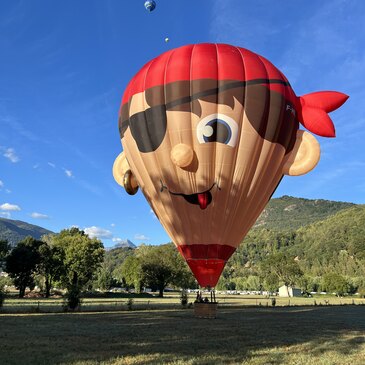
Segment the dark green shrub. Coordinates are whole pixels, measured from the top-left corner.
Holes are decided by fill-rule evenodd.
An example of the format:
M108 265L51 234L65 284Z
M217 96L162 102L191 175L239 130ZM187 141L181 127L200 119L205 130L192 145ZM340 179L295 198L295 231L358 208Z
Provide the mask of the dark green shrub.
M71 310L73 311L80 307L81 303L80 292L79 288L75 287L71 287L67 292L65 296L65 309L67 310Z
M127 307L129 311L133 310L134 299L131 297L129 299L128 297L127 306Z

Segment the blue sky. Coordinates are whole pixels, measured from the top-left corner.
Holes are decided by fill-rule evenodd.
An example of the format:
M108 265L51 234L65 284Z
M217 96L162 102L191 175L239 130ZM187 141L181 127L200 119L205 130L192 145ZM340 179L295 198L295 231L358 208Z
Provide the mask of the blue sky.
M365 2L352 0L311 1L287 0L246 1L242 0L157 0L156 10L150 14L143 7L144 0L83 0L77 1L13 0L0 3L0 216L36 224L56 232L75 225L98 237L108 246L127 238L136 243L159 244L170 240L140 192L134 197L129 196L112 180L112 165L121 148L117 125L118 111L123 91L131 77L148 61L166 50L186 44L205 42L227 43L247 48L266 57L286 75L297 95L323 90L335 90L351 95L345 105L331 114L337 133L337 139L319 138L323 155L316 169L303 177L285 177L274 196L290 195L300 197L365 203L365 120L363 108L365 97ZM171 40L165 43L165 36Z

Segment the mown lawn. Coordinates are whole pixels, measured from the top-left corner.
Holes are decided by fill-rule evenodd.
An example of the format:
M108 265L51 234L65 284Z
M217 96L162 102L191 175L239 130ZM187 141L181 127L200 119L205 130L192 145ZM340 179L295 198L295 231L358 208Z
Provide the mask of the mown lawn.
M219 307L218 318L214 320L194 318L192 309L180 310L126 311L109 313L39 314L0 314L0 365L13 364L70 364L74 365L169 364L278 364L361 365L365 364L365 306L324 306L260 308L244 307Z
M82 305L80 310L84 312L95 311L115 311L128 310L128 299L133 298L133 308L138 310L169 309L178 309L181 307L180 302L180 294L176 292L165 293L164 298L159 298L156 293L146 294L134 294L130 295L126 294L109 296L89 297L82 298ZM2 308L0 308L0 313L23 313L46 312L63 312L63 304L64 300L61 298L24 298L20 299L12 295L6 299ZM285 298L275 297L276 302L276 306L301 306L324 305L339 305L348 304L365 305L365 298L351 297L339 298L333 295L318 295L312 298L297 297L291 298ZM272 306L271 298L261 295L233 295L217 294L217 299L221 307L242 306ZM196 294L192 293L188 297L191 304L195 299Z

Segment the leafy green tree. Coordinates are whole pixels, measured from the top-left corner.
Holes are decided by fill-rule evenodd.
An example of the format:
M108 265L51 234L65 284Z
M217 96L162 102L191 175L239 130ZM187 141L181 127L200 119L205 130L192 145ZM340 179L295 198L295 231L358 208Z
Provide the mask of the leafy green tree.
M0 308L2 307L5 299L5 288L4 290L5 284L3 284L0 280ZM1 280L1 276L0 278Z
M250 290L254 290L256 291L261 290L262 284L261 286L261 281L259 277L259 276L250 275L247 279L247 288Z
M7 240L0 240L0 270L2 269L5 262L6 257L8 253L10 250L10 246Z
M1 308L4 302L6 295L6 290L5 286L9 286L12 285L12 281L11 281L10 277L0 276L0 308Z
M215 289L219 291L230 290L235 290L237 289L237 285L236 280L229 278L224 277L226 276L221 275Z
M38 274L42 275L44 279L45 291L45 295L47 299L50 295L50 291L52 286L53 281L59 280L64 270L64 265L63 260L64 256L63 251L60 247L51 246L51 244L43 241L43 244L40 245L38 251L39 251L40 259L37 269Z
M279 287L279 280L277 275L271 273L267 275L264 280L264 287L267 291L272 292L277 292Z
M63 230L58 234L53 237L53 245L62 252L64 268L60 278L61 281L68 291L68 304L70 309L74 309L78 306L81 291L85 289L91 282L103 260L104 252L103 244L100 240L93 238L89 238L83 231L73 227L73 228Z
M6 258L5 270L13 280L16 287L19 291L19 296L20 298L24 297L26 288L34 286L34 276L37 271L37 267L40 262L40 258L39 247L44 243L31 237L26 237L25 239L19 242Z
M247 290L247 282L246 278L242 277L237 277L233 279L236 285L235 284L235 289L240 291Z
M128 256L124 261L120 269L120 279L124 279L128 286L133 286L136 292L138 293L141 291L143 284L142 280L143 278L141 263L140 258L135 256Z
M163 292L167 285L178 286L183 288L192 285L196 285L191 273L187 265L182 258L174 245L172 243L158 246L143 246L138 249L137 256L140 261L143 283L147 286L158 289L160 297L163 297Z
M330 293L335 292L337 296L341 296L347 293L351 290L349 282L341 275L337 273L331 272L326 274L325 274L322 279L322 289Z
M261 276L264 278L274 275L278 281L283 282L284 285L288 286L292 286L296 284L303 275L303 273L298 264L294 259L284 253L281 252L271 255L265 260L261 263L260 267L261 271Z
M109 267L104 262L102 266L103 267L100 267L97 273L97 276L94 285L98 289L105 291L110 290L113 286L115 282L114 278L113 280L112 272L111 272Z
M139 252L139 256L141 263L141 268L143 280L146 286L150 287L153 289L158 289L159 293L159 297L163 297L163 292L166 287L169 283L173 282L175 274L175 268L173 267L173 263L169 260L169 256L166 252L165 249L167 245L161 246L144 246L142 250Z
M136 250L132 248L128 247L119 247L105 252L104 260L104 264L112 273L116 270L117 273L124 261L128 256L134 256Z

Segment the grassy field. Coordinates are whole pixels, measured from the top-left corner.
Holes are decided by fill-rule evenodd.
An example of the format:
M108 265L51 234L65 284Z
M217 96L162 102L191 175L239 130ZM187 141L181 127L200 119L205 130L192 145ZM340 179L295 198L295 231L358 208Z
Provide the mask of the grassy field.
M114 294L108 297L84 298L82 300L81 311L115 311L128 310L128 299L133 297L133 309L140 310L173 309L180 309L179 293L170 292L165 294L164 298L160 298L155 295L144 294L138 295L119 294ZM63 312L63 298L56 298L43 299L45 298L21 299L13 296L6 299L3 308L0 308L0 313L17 313L52 312ZM365 305L365 299L356 297L339 298L334 296L327 296L319 295L312 298L297 297L293 298L285 298L275 297L276 302L276 306L295 306L360 304ZM226 295L218 294L217 299L221 307L262 306L272 306L271 298L258 295ZM193 302L195 298L195 294L189 294L189 302Z
M213 320L194 318L192 309L180 309L145 311L128 311L103 313L23 314L0 314L0 365L62 364L75 365L173 364L177 365L214 364L276 364L365 365L365 306L343 306L269 307L246 307L228 306L219 308L218 317Z

